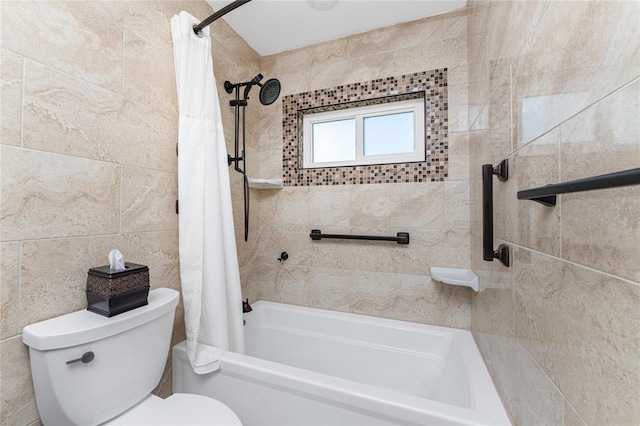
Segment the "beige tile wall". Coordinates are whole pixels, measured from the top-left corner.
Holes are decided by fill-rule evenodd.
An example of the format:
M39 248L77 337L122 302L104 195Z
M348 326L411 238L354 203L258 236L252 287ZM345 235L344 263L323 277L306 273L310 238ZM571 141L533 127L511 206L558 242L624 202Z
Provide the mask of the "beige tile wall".
M1 86L2 92L0 246L1 276L0 355L1 399L0 425L37 424L39 417L34 399L27 348L22 342L21 329L26 325L87 307L84 292L87 268L107 264L107 253L118 247L128 260L149 265L151 286L180 289L177 224L174 203L177 196L177 104L169 18L183 9L203 19L213 12L203 1L135 1L81 2L1 1ZM214 64L221 94L224 79L247 81L258 72L258 56L222 21L214 25ZM175 316L174 344L185 338L182 305ZM223 120L227 129L233 129L233 109L226 104L223 94ZM157 393L167 396L171 392L169 364ZM241 182L234 176L234 195L241 194ZM27 23L36 24L37 31L24 31ZM249 131L254 134L256 125L249 121ZM226 130L228 144L234 135Z
M627 425L640 423L640 371L638 367L640 330L640 186L562 195L554 208L516 199L516 191L532 187L640 167L640 5L636 2L513 2L493 1L471 3L468 22L471 219L471 263L480 275L484 291L473 297L472 329L515 424L606 424ZM505 184L494 179L495 237L512 247L512 268L481 261L481 164L498 162L509 157L511 176Z
M261 299L462 328L470 328L470 289L445 286L430 279L430 266L469 267L469 213L467 77L466 11L458 12L399 25L262 58L261 67L263 75L278 78L282 83L282 95L286 95L374 79L447 67L449 75L449 161L451 173L445 182L299 187L289 187L279 190L252 190L253 209L259 209L260 228L252 227L253 238L241 268L246 295L251 301ZM282 119L281 102L261 109L259 148L260 154L259 173L266 178L282 177ZM393 235L401 231L410 232L410 245L330 240L312 242L308 235L313 228L330 233ZM276 261L282 251L288 251L289 259L283 263Z

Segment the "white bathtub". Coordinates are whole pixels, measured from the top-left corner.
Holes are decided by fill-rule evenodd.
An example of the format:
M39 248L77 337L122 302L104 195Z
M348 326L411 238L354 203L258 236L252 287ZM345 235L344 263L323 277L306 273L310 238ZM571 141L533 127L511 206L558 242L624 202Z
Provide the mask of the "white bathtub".
M457 424L484 425L510 424L508 418L470 332L461 330L260 301L253 304L253 312L245 314L246 355L227 352L220 361L220 370L208 375L193 374L187 359L184 342L173 348L173 391L201 394L218 399L232 408L245 425L355 425L394 424L441 425Z

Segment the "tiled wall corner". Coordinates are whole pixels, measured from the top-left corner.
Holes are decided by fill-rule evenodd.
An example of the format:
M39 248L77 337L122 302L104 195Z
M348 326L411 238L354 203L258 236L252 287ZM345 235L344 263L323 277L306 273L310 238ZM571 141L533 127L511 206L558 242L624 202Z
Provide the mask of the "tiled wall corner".
M468 15L471 208L471 262L480 277L482 292L472 298L472 329L513 421L518 424L634 424L640 422L638 352L640 269L640 207L637 187L632 187L561 195L555 208L515 199L518 190L640 167L640 109L639 4L634 2L488 2L471 2ZM512 267L481 261L481 164L499 162L503 157L510 160L510 179L505 183L494 183L494 232L498 241L511 245Z

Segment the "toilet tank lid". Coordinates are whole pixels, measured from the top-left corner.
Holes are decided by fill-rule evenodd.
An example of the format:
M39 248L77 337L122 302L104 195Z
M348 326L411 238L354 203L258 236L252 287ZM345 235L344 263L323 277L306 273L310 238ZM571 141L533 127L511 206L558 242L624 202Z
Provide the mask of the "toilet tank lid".
M94 341L118 334L151 321L171 311L178 305L179 293L175 290L164 288L159 288L149 292L148 305L132 310L110 318L84 310L75 312L26 326L23 330L23 342L30 347L39 350L49 350L70 347Z

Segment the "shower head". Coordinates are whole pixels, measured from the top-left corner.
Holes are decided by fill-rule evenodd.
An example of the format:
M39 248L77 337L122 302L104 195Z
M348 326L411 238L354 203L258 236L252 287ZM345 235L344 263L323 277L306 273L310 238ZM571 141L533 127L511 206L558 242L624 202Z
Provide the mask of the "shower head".
M269 105L275 102L279 95L281 90L281 86L279 80L273 78L266 81L263 85L258 83L261 87L260 94L260 102L264 105Z
M248 100L248 96L251 89L255 84L261 87L260 94L260 102L264 105L270 105L278 98L281 89L280 82L274 78L268 80L263 84L259 82L263 79L263 74L257 74L251 81L247 82L234 84L229 81L224 81L224 88L227 93L232 93L235 88L237 90L244 85L244 94L242 102L246 105L246 101ZM237 98L236 101L232 101L232 106L241 101ZM236 96L238 96L238 92L236 90Z

